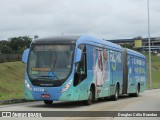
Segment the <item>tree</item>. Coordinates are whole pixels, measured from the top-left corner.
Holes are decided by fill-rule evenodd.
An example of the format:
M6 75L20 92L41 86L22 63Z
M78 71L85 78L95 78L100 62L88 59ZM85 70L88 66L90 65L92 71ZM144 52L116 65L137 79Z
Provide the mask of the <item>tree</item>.
M3 45L1 45L0 48L0 53L5 54L9 54L13 51L12 50L9 46Z
M15 37L11 38L9 46L13 49L12 50L16 52L17 53L22 53L24 48L28 48L29 47L32 40L33 39L28 36L21 36L19 37Z
M125 44L121 44L122 47L126 48L133 49L134 46L132 45L134 44L126 43Z
M19 37L14 37L7 41L8 40L1 40L0 43L0 53L21 53L19 54L23 53L24 49L28 48L29 47L32 40L33 39L28 36L21 36Z

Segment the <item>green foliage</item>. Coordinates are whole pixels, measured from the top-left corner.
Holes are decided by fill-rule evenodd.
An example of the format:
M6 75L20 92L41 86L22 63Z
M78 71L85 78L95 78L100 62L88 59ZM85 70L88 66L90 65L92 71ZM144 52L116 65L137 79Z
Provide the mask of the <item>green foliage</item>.
M7 54L12 52L12 48L6 45L1 45L0 43L0 53L4 53Z
M12 50L17 52L18 53L22 53L24 49L24 48L28 48L32 40L32 39L27 36L22 36L24 37L17 37L11 38L9 46L13 49Z
M0 48L0 53L4 53L7 54L12 52L12 50L9 46L3 45L1 45Z
M20 54L23 53L24 49L29 47L32 40L33 39L28 36L21 36L19 37L14 37L12 38L8 41L2 40L4 41L0 41L0 53L16 53Z
M133 45L129 43L124 43L126 44L121 44L122 47L126 48L133 49Z

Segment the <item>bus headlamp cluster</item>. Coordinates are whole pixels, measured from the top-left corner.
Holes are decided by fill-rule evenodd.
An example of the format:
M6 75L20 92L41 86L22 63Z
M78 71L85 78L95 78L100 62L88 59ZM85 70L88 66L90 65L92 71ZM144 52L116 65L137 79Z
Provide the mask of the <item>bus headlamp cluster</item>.
M66 92L69 88L72 82L72 80L71 80L62 88L61 92Z
M25 84L26 88L30 91L32 91L32 89L30 85L27 81L28 80L25 80Z

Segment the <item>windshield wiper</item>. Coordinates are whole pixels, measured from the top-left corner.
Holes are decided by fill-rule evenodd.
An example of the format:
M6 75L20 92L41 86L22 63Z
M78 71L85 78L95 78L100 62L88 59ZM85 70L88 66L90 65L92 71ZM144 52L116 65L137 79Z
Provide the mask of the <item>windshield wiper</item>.
M54 76L38 76L38 78L45 78L48 77L46 78L52 77Z
M33 80L42 79L46 80L47 78L51 78L53 76L38 76Z
M56 78L58 81L59 79L54 73L54 77L52 76L38 76L39 79L44 78Z

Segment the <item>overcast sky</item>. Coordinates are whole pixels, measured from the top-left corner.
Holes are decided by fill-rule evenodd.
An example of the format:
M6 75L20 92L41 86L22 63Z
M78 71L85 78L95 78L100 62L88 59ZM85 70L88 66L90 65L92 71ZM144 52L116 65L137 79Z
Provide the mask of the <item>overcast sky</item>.
M147 0L0 0L0 40L7 39L11 37L15 37L27 35L31 37L38 34L40 38L41 37L64 34L65 35L91 35L99 38L114 39L128 38L132 38L137 36L148 37L147 28L148 30L147 23ZM160 37L160 0L150 0L150 17L151 37Z

